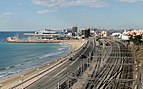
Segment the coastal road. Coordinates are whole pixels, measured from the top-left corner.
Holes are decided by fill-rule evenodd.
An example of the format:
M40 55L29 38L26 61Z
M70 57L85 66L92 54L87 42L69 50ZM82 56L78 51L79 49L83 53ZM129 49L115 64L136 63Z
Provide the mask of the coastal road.
M78 70L78 68L82 65L82 61L80 61L84 59L80 57L82 56L80 55L85 55L87 57L89 56L89 52L90 54L94 46L94 39L90 38L92 39L88 39L90 40L88 41L87 42L79 51L78 49L78 52L71 54L72 60L67 59L66 62L52 71L48 73L48 74L43 77L39 79L38 80L27 87L25 88L28 89L57 89L58 85L68 80L69 75L73 73ZM86 60L87 59L83 60L86 61Z

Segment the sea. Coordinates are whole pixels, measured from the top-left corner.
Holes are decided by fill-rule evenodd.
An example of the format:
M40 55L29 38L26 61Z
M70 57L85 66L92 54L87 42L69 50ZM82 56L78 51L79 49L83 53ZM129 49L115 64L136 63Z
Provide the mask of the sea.
M60 43L9 43L5 42L5 38L12 36L14 36L18 34L21 38L22 39L26 39L27 37L22 35L25 33L28 33L26 32L0 32L0 79L2 79L11 76L20 72L28 70L32 68L34 68L43 64L45 64L58 58L65 55L65 54L69 52L69 50L70 50L68 45Z

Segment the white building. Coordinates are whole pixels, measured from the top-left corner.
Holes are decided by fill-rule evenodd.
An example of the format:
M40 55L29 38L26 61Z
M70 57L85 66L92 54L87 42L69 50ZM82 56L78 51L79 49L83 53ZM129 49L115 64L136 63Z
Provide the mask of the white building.
M101 31L101 34L100 35L104 37L107 37L108 36L108 32L106 31Z
M121 36L122 41L123 40L129 40L130 36L123 34Z

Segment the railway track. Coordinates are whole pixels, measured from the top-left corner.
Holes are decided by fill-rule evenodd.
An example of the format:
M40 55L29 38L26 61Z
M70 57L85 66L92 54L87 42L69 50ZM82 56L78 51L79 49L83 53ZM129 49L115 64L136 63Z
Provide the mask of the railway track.
M119 42L115 41L108 41L110 44L110 50L103 50L107 52L101 53L98 54L102 54L98 59L100 62L97 62L98 68L99 69L95 71L92 76L88 81L89 81L86 87L86 89L133 89L133 87L132 87L134 79L133 74L134 73L133 70L133 58L131 53L126 47L126 46ZM105 53L109 54L105 56ZM97 59L93 59L96 60L98 60ZM104 58L103 56L104 55Z
M79 61L80 59L81 63L80 67L78 67L77 71L74 71L69 74L74 74L74 76L78 77L77 78L70 77L73 75L69 75L67 76L70 78L66 79L67 80L62 83L61 84L59 87L59 89L69 89L76 81L77 83L78 78L80 78L84 72L87 68L88 66L89 68L89 61L92 60L88 57L92 55L95 48L95 39L91 38L87 43L87 46L85 52L84 50L82 54L80 54L81 55L84 55L86 58L79 57L79 55L79 54L76 54L77 55L78 55L78 59Z
M75 74L77 74L75 75L79 77L84 73L81 73L84 72L86 70L88 61L88 57L92 52L94 48L95 43L94 40L95 39L89 39L82 48L78 50L78 51L71 54L66 58L66 62L62 65L58 67L54 70L48 73L44 76L42 77L38 80L34 82L25 88L26 89L58 89L56 88L61 89L69 89L69 87L71 87L77 80L78 79L73 79L69 78L70 75L74 73ZM82 56L83 55L87 58L81 58ZM72 60L69 60L69 58L72 58ZM82 72L80 71L82 70Z

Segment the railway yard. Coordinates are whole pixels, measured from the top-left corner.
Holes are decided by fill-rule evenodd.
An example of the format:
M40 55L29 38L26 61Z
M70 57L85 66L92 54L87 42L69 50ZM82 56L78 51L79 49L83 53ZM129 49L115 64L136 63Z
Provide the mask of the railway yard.
M136 65L134 61L134 57L132 53L122 42L110 39L100 39L100 41L104 44L99 44L97 40L94 38L90 38L90 39L86 41L84 45L79 49L76 52L72 53L66 57L65 56L65 60L60 63L64 63L48 73L43 77L41 77L36 81L32 83L25 87L23 88L28 89L77 89L142 89L139 84L138 78L139 80L139 78L136 72ZM37 76L37 77L43 74L41 72L41 74ZM14 89L16 89L17 86L16 85Z
M95 55L99 58L95 58L95 61L97 61L97 67L99 68L95 68L95 70L86 87L86 89L133 89L133 84L135 80L134 79L135 75L134 74L134 70L133 70L135 67L133 58L132 54L122 43L114 41L109 41L110 45L109 47L105 47L105 49L100 49L96 50ZM102 51L99 51L100 50Z

